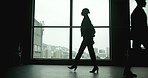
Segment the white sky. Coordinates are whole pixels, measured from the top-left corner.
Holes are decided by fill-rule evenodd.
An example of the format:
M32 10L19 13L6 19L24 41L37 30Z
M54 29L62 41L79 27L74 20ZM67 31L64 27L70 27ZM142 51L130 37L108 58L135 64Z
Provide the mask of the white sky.
M45 23L45 25L50 26L62 26L60 25L64 26L67 25L65 26L69 26L69 19L70 13L70 9L69 5L70 7L69 1L71 0L35 0L35 18L39 21L44 21Z
M44 21L45 23L45 25L50 26L69 26L70 20L70 0L51 0L53 1L49 0L35 0L35 18L39 21ZM73 25L80 26L81 22L83 17L81 16L81 12L83 8L88 8L90 11L90 17L92 21L93 25L102 26L109 26L109 0L73 0Z
M44 21L45 25L50 26L69 26L70 18L70 0L35 0L35 18L39 21ZM83 16L81 16L81 12L83 8L87 8L90 10L90 14L89 15L93 25L98 26L109 26L109 0L74 0L73 9L73 25L76 26L80 26L83 18ZM43 42L47 44L57 45L59 46L63 46L69 48L69 29L67 28L57 29L59 28L52 28L54 29L46 28L48 29L44 29ZM106 49L106 47L109 47L109 30L96 29L96 37L94 38L95 42L95 44L94 46L98 48ZM74 29L73 30L73 47L74 49L78 49L80 46L82 39L82 38L80 34L80 29L78 28Z
M47 26L69 26L70 24L70 0L35 0L35 19L39 21L44 21L46 27ZM89 15L93 25L96 26L109 26L109 0L73 0L73 26L80 26L83 18L83 16L81 16L81 12L83 8L87 8L90 10L90 14ZM57 29L59 28L52 28L54 29L46 28L48 29L44 29L43 42L44 43L53 45L62 46L69 48L69 29L67 28ZM109 30L107 29L104 30L96 28L96 36L94 39L95 42L94 47L105 49L109 46ZM82 38L80 34L80 30L81 29L77 28L73 30L73 48L79 48ZM133 9L134 9L136 5L134 0L130 0L131 5L130 12L131 13ZM145 10L147 13L148 15L148 8L147 5ZM147 1L148 3L148 0Z

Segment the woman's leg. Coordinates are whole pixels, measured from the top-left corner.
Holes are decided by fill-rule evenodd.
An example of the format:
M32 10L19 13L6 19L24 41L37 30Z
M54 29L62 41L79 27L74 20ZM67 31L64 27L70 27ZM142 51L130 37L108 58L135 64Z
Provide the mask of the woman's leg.
M90 72L91 73L95 73L96 70L98 74L98 67L96 63L96 56L94 51L93 44L92 45L88 45L88 48L91 59L94 67Z
M96 66L97 68L96 60L96 56L94 51L93 44L92 45L88 45L88 49L92 62L95 68Z
M72 69L74 69L74 72L77 68L77 65L79 61L81 56L82 56L83 52L86 47L86 45L84 41L85 40L83 40L77 54L74 60L74 64L70 67L67 68Z
M85 41L83 40L77 54L74 60L74 63L76 66L79 61L82 55L84 50L86 47Z

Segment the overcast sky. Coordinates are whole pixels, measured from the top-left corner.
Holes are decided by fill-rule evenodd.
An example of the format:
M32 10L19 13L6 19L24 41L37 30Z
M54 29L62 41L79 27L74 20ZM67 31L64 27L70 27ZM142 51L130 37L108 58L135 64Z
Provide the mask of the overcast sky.
M35 0L35 19L38 21L44 21L46 27L47 26L69 26L70 24L70 0ZM81 16L81 12L83 8L87 8L91 11L90 12L89 16L94 26L109 26L109 0L73 0L73 26L80 26L83 18L83 16ZM53 29L48 28L46 29L44 29L43 39L43 43L60 46L63 46L69 48L69 29L67 28L57 29L59 28L51 28ZM109 30L107 29L100 29L96 28L96 37L94 38L95 42L95 43L94 47L104 49L106 49L106 47L109 47ZM73 28L73 48L79 48L80 44L81 44L82 38L80 34L80 30L79 28L75 28L74 30ZM130 0L131 5L130 3L131 8L130 9L130 13L132 12L136 5L134 0ZM147 13L148 15L148 8L147 5L145 10ZM148 0L147 0L147 4L148 2Z

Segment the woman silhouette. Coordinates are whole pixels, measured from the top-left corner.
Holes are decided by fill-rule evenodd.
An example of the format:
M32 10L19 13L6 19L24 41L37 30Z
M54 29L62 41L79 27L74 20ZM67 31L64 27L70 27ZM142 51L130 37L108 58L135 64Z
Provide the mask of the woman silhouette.
M90 9L84 8L81 13L82 17L83 15L84 17L81 24L81 35L83 38L83 40L80 47L78 51L78 53L75 58L74 60L74 64L70 67L67 68L72 69L74 69L74 72L77 68L77 65L79 61L81 56L82 56L83 52L87 45L88 49L91 59L92 62L94 67L90 72L90 73L94 73L96 70L98 74L98 67L96 63L96 58L94 50L93 45L94 44L93 37L95 37L95 30L88 15L90 13L89 10Z
M132 45L134 52L141 52L139 51L143 48L141 48L141 44L143 45L146 50L147 53L148 51L148 39L147 35L148 33L147 20L147 16L143 8L144 7L146 7L146 0L135 0L137 4L136 8L134 10L131 15L131 32L130 30L131 36L133 38L131 38L133 41ZM128 56L127 62L125 67L123 75L129 77L136 77L138 76L131 71L132 66L131 62L132 63L131 57L132 56ZM132 53L128 54L130 55ZM130 50L128 51L130 52ZM136 59L135 61L137 61Z

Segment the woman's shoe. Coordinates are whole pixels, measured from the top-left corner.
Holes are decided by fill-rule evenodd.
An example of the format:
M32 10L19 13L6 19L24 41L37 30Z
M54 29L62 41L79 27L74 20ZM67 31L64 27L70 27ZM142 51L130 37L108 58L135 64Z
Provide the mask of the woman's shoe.
M77 68L77 66L75 65L71 65L73 66L67 68L72 69L74 69L75 72Z
M98 67L94 67L91 72L90 70L89 72L91 73L95 73L96 70L98 74Z

